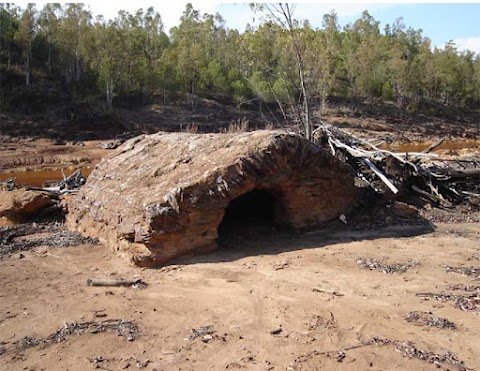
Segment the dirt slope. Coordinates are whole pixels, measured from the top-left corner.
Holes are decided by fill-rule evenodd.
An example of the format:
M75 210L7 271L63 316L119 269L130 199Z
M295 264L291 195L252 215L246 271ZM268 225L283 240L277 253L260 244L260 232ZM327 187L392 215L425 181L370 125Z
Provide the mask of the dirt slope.
M471 369L480 369L479 316L456 308L453 303L419 298L414 294L424 292L453 292L447 289L452 284L479 284L471 277L446 272L445 266L479 266L480 226L476 224L460 225L442 225L434 232L420 234L408 227L367 232L312 232L301 237L285 235L248 242L238 240L239 247L195 257L158 270L133 268L103 246L86 245L67 248L42 248L0 261L0 340L7 348L25 336L46 337L67 322L123 318L136 321L140 329L139 339L130 342L111 333L89 333L69 337L61 343L22 350L10 350L0 356L0 370L87 370L97 368L112 370L143 368L147 370L286 370L433 370L437 367L427 362L402 356L393 345L373 345L346 350L376 336L399 341L411 341L419 349L440 354L450 350ZM415 258L420 264L402 273L387 274L360 268L355 260L359 257L392 263L402 263ZM455 330L413 325L404 318L411 311L430 311L457 324ZM146 289L89 287L84 284L88 278L109 279L120 277L142 279L150 285ZM192 329L211 324L216 332L207 337L188 340ZM443 364L442 368L455 370L460 368Z

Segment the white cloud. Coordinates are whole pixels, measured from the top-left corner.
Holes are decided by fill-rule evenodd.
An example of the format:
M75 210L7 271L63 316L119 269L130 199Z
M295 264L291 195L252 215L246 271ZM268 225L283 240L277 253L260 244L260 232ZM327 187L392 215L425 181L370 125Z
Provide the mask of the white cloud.
M321 3L319 4L298 4L296 11L296 17L301 18L308 19L314 16L326 14L331 12L331 10L335 10L335 11L339 17L352 17L360 15L363 11L367 9L371 11L388 5L375 4L359 3L341 4L343 3Z
M111 19L115 18L119 10L124 10L132 13L141 8L146 9L151 6L160 13L167 31L172 27L178 24L187 3L191 2L194 8L202 14L207 13L214 14L218 12L225 17L228 27L243 30L247 23L252 23L253 13L250 9L248 3L241 3L230 0L195 0L173 1L164 2L149 0L143 0L133 1L127 0L91 1L87 0L82 2L93 12L94 16L102 15L107 19ZM378 3L373 0L368 3L335 3L330 0L320 0L312 1L306 0L297 4L294 16L298 19L308 19L312 25L320 27L323 15L329 13L334 9L338 15L341 23L344 24L359 16L363 10L367 9L373 11L393 5L393 4ZM35 2L38 10L40 10L47 3L52 1L41 0ZM15 3L25 8L28 1L24 0L20 0Z
M79 1L92 11L94 17L98 15L103 15L105 19L112 19L116 17L119 10L124 10L132 13L141 8L146 9L152 6L160 15L167 31L172 27L178 24L185 7L188 2L192 3L193 7L202 14L207 13L215 13L216 5L220 2L212 0L196 0L174 1L163 2L148 0L131 1L127 0L91 1ZM44 5L52 1L41 0L35 2L37 10L41 10ZM24 8L29 1L21 0L14 3ZM67 5L63 3L61 5Z
M328 14L333 10L337 13L339 22L342 26L359 18L364 10L367 10L371 13L394 5L391 4L363 3L353 3L347 4L327 2L312 3L306 2L296 4L294 14L294 18L300 20L308 20L313 27L321 27L324 14ZM262 18L261 14L254 15L248 4L243 3L233 4L229 2L223 2L217 5L216 10L225 18L227 27L231 28L235 28L241 31L244 30L247 23L258 25L259 18ZM255 17L256 22L252 22Z
M92 12L96 15L102 14L107 19L111 19L115 17L120 9L132 13L141 8L146 9L150 7L154 7L155 11L159 12L162 18L166 31L178 24L187 3L191 2L195 10L199 10L200 14L207 13L213 13L215 9L215 1L200 1L192 0L183 2L181 1L157 2L140 0L141 1L134 1L120 0L113 2L108 1L94 2L85 2L85 4L89 6Z
M480 54L480 36L473 36L475 37L460 38L454 39L453 42L457 45L459 50L469 50L474 52L478 54Z

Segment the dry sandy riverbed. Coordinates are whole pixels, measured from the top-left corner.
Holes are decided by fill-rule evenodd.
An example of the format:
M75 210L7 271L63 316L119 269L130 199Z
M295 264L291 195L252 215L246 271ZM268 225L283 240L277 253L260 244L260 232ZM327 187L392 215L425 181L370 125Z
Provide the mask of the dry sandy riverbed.
M462 293L449 289L450 285L479 285L475 277L449 272L445 266L480 267L480 224L444 224L431 231L400 227L365 232L343 231L333 232L317 231L294 237L284 236L240 244L236 247L184 260L158 270L134 268L101 245L84 245L65 248L38 248L0 260L0 343L5 350L0 357L0 370L86 370L98 368L108 370L134 369L159 370L326 370L335 369L358 370L436 370L435 364L406 356L407 341L420 350L441 355L452 352L441 365L443 369L457 370L462 368L454 362L456 356L469 369L480 369L479 315L456 308L453 302L421 298L416 293ZM130 341L114 333L95 332L90 327L85 334L67 336L59 343L17 349L14 343L26 337L45 338L68 322L104 321L108 319L124 319L134 321L139 327L138 339ZM415 259L420 263L404 272L388 274L362 268L356 263L359 257L389 263L403 263ZM405 319L410 311L431 312L454 323L456 329L421 326ZM101 287L90 287L85 284L87 279L120 279L142 278L149 286L144 289ZM211 325L214 333L193 338L191 329Z

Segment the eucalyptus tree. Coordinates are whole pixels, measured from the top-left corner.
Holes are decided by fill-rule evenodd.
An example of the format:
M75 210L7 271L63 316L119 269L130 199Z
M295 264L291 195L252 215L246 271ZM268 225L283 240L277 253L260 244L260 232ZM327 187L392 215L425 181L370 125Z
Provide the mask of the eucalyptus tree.
M67 3L63 9L57 35L58 39L57 42L62 52L62 62L65 79L68 85L73 81L77 83L81 81L83 71L82 60L82 56L88 55L89 51L84 42L92 28L92 15L90 11L85 9L84 5L80 3Z
M93 33L92 43L90 46L91 53L90 66L97 74L99 87L104 91L107 104L109 109L112 109L114 95L118 89L124 88L126 79L125 71L127 71L128 62L125 57L126 45L126 36L122 33L122 29L116 21L105 21L101 19L95 23Z
M311 96L319 96L322 110L327 109L327 99L335 90L337 81L341 76L342 71L341 56L342 43L337 14L333 11L328 14L324 14L322 23L323 29L315 31L308 27L304 26L307 39L307 45L305 49L306 66L310 77L310 84L312 91Z
M31 83L32 45L35 35L37 26L35 16L36 18L36 13L35 4L31 3L28 3L26 8L23 12L21 16L18 29L15 35L15 40L18 42L22 49L22 53L24 60L24 67L25 81L27 88Z
M383 44L384 41L380 35L379 24L366 10L359 19L353 23L352 30L358 41L358 46L355 53L354 62L350 67L355 71L357 87L361 94L370 98L381 96L383 83L386 75L385 67L386 51Z
M12 62L12 54L16 46L15 41L15 36L17 32L19 25L19 21L18 16L19 8L14 5L6 3L0 3L0 66L5 63L7 69L10 69Z
M296 68L298 75L300 92L298 101L301 101L301 109L302 113L300 117L304 127L304 131L306 139L311 140L312 128L309 98L306 81L304 61L304 51L301 46L302 31L297 20L294 19L294 15L296 4L283 3L271 4L266 3L254 5L257 10L264 11L268 14L269 18L278 24L288 33L296 61Z
M200 39L200 25L201 21L199 12L193 8L192 4L188 3L180 19L180 24L170 30L172 47L172 56L175 61L175 76L178 82L183 88L182 90L190 96L190 102L192 109L196 109L197 101L195 97L198 93L198 86L201 69L205 59L205 55L201 48Z
M54 56L52 56L53 51L58 42L59 30L59 22L60 24L59 16L61 15L62 9L61 4L57 3L49 3L44 6L39 15L38 21L39 33L41 35L45 38L47 46L47 60L46 65L48 74L52 74L52 69Z

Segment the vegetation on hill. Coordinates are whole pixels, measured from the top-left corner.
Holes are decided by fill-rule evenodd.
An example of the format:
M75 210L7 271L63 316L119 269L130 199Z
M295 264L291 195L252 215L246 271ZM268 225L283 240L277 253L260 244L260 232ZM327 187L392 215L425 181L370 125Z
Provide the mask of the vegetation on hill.
M223 103L238 104L258 102L271 103L286 111L296 110L301 87L296 64L295 52L289 38L291 33L276 22L269 20L257 27L248 26L243 33L227 28L221 15L201 14L188 3L178 25L166 33L160 14L153 9L139 10L133 14L121 10L113 21L95 17L81 4L47 4L40 10L32 3L23 8L10 4L0 4L0 104L3 109L16 109L15 92L41 95L43 100L48 100L50 89L73 96L103 99L109 107L151 103L187 102L195 110L199 97L215 99ZM468 51L460 53L452 42L441 48L432 48L431 41L418 30L406 27L400 19L381 30L378 22L365 11L359 19L341 28L334 12L324 15L322 28L315 29L306 21L301 23L294 21L295 45L302 55L305 73L305 84L310 99L324 108L330 99L336 98L354 103L366 99L392 102L399 107L413 111L437 104L458 108L476 108L480 103L480 56Z

